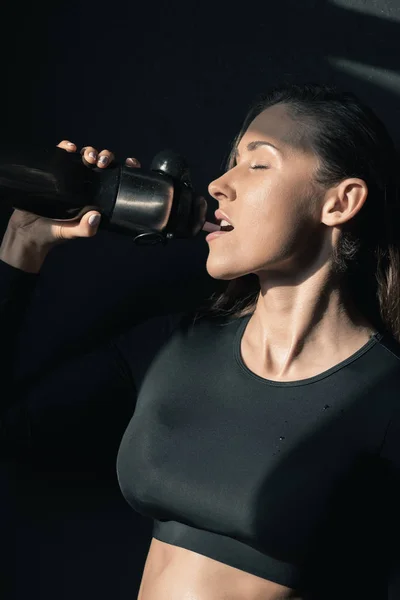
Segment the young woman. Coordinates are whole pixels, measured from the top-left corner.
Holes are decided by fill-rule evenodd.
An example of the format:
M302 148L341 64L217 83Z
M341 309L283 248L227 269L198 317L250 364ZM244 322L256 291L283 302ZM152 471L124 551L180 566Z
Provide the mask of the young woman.
M264 96L252 107L234 144L226 172L208 187L219 206L216 217L225 230L210 233L207 271L214 278L228 281L225 292L197 315L163 321L162 338L143 379L134 414L125 433L118 453L117 468L122 493L135 510L154 519L154 529L138 598L144 600L165 598L203 600L273 600L298 597L304 600L399 598L398 565L400 442L399 390L400 386L399 255L400 229L396 152L391 138L377 117L353 95L323 85L281 85ZM19 320L25 300L15 301L35 286L36 276L49 250L62 239L94 235L97 225L89 226L93 210L74 225L66 225L14 211L1 247L4 327ZM112 152L83 148L83 161L105 167L113 160ZM126 340L119 339L118 362L126 349ZM65 141L60 146L71 152L77 149ZM127 359L135 380L136 365Z

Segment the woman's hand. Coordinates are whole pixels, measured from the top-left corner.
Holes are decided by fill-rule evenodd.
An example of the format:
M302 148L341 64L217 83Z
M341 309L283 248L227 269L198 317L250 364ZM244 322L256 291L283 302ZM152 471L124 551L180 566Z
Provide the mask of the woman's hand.
M60 221L38 216L26 211L15 209L10 218L0 249L0 259L18 268L37 273L47 254L51 248L67 240L82 237L93 237L97 232L101 217L98 211L90 210L79 219L72 221ZM90 146L85 146L80 151L83 163L87 166L95 166L106 169L113 161L114 157L112 152L106 149L99 151L95 148ZM59 148L71 153L77 152L77 145L67 140L58 143ZM134 168L140 167L139 161L134 158L127 158L125 162L126 166Z
M41 217L28 212L15 209L9 221L8 228L18 232L27 237L29 236L37 244L50 247L65 240L81 237L93 237L97 232L101 216L98 211L92 210L86 213L78 220L65 222ZM100 151L90 146L86 146L81 149L82 161L86 166L95 166L106 169L114 160L114 154L110 151L105 149ZM57 147L61 148L68 152L73 153L77 151L76 145L68 140L65 140L59 143ZM133 158L127 158L125 164L133 168L140 167L140 162Z

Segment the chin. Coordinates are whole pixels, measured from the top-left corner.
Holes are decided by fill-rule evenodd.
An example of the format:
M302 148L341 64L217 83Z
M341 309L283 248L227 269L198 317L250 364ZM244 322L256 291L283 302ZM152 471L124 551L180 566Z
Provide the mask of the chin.
M222 260L218 261L213 259L208 258L206 265L206 269L209 275L213 278L217 280L231 280L236 279L249 273L248 272L238 268L238 265L234 265L231 261Z

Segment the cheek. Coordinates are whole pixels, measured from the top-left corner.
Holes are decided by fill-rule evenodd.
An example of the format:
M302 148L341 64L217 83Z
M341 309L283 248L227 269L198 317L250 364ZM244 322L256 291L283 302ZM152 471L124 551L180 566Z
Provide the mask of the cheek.
M275 185L271 182L258 190L253 189L251 194L240 197L240 210L235 211L235 220L237 224L232 234L210 243L210 251L207 263L207 269L210 275L222 279L230 279L261 270L266 267L289 261L303 251L308 239L312 233L314 227L310 202L301 193L294 196L293 192L294 186Z
M273 181L251 195L243 205L239 217L239 227L241 235L246 230L249 234L250 247L253 243L254 248L265 247L278 244L291 244L296 237L299 228L304 220L305 215L304 206L293 194L293 187L282 184L275 186Z

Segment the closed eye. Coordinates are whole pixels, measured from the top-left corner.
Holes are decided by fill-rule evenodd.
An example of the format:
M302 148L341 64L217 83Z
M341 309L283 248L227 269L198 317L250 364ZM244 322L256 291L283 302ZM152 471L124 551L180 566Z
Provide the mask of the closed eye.
M250 168L254 170L257 169L268 169L269 167L265 165L254 165L250 167Z

